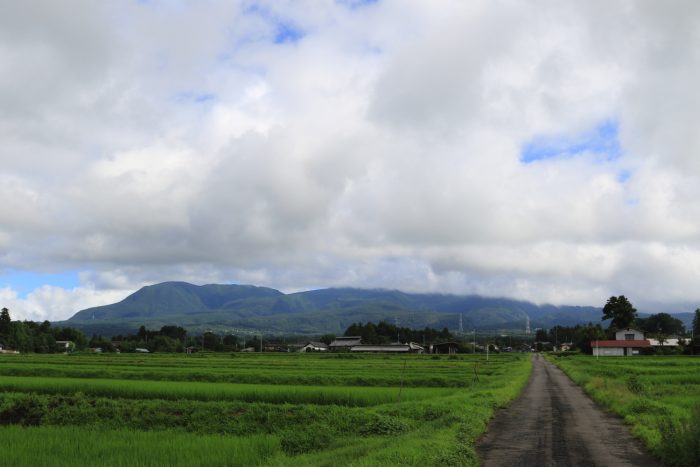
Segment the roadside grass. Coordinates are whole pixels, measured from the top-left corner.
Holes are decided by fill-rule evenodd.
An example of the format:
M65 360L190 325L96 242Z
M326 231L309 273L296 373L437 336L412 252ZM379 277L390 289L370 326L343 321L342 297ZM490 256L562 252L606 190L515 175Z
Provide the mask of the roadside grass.
M90 465L82 460L93 456L108 465L254 465L305 466L478 465L473 443L484 430L495 409L517 396L525 385L532 369L530 355L495 355L486 363L484 356L459 356L455 358L424 356L363 356L356 358L339 358L334 355L262 355L188 357L165 355L127 356L68 356L31 355L24 359L0 359L0 368L23 369L24 376L0 376L0 447L20 445L9 465L68 465L50 461L57 459L74 459L73 450L78 451L76 464ZM229 379L243 368L253 377L267 382L279 370L283 380L297 384L236 384L187 380L191 376L211 373ZM102 372L109 378L69 378L65 374L75 369ZM320 379L330 376L321 387L299 384L308 377ZM158 381L133 378L137 375L158 374L166 377ZM360 376L365 385L335 385ZM199 442L212 446L210 455L202 448L185 449ZM45 377L47 368L53 371L58 377ZM414 387L404 384L413 376ZM146 446L152 446L150 458Z
M700 358L684 356L646 356L597 358L580 355L563 357L549 356L550 360L558 366L600 404L623 417L626 423L630 424L632 433L643 441L651 451L668 465L697 467L700 463Z

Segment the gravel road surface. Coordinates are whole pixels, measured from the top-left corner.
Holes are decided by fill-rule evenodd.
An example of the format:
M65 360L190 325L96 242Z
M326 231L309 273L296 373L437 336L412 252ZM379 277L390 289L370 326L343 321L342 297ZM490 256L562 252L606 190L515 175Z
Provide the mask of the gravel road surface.
M611 466L656 467L662 465L645 451L640 442L631 437L627 428L618 417L603 411L576 385L561 370L536 354L533 358L533 373L524 391L511 405L499 411L491 422L486 433L476 446L484 467L524 466L528 467L551 466Z

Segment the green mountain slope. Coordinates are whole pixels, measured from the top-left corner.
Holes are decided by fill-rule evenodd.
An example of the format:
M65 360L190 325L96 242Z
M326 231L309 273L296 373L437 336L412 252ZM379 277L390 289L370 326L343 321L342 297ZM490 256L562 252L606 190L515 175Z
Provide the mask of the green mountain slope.
M414 328L430 327L457 330L461 314L464 330L479 329L524 329L529 316L531 328L600 321L601 310L593 307L539 306L528 302L496 298L434 294L411 294L393 290L372 290L345 288L334 288L288 294L269 288L246 285L228 285L212 284L199 286L183 282L167 282L142 288L119 303L81 310L67 321L59 324L82 328L89 333L95 332L105 335L132 332L142 325L153 329L168 324L177 324L193 332L200 332L208 329L227 332L260 331L268 333L302 333L306 334L339 333L354 322L398 320L401 325Z

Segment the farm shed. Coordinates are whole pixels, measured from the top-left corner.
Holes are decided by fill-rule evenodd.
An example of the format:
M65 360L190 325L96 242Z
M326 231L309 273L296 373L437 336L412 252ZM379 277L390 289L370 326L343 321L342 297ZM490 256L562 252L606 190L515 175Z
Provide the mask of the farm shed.
M348 351L353 347L362 344L360 336L340 336L342 337L337 337L329 344L329 349L333 351Z
M375 345L358 345L354 346L349 350L352 352L383 353L423 353L424 349L420 345L413 343L409 343L405 344L397 344Z
M681 338L674 336L675 337L670 337L663 339L651 339L653 338L648 339L652 347L677 347L682 344L685 345L687 344L686 339Z
M459 348L459 344L455 342L446 342L442 343L432 344L430 347L430 353L437 354L454 354L458 353Z
M328 351L328 347L329 346L324 343L320 342L310 341L299 350L302 352L311 352Z

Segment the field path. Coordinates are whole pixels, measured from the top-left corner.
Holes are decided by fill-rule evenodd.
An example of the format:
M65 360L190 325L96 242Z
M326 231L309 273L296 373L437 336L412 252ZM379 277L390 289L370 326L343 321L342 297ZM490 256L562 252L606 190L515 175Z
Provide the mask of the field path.
M560 467L567 466L611 466L655 467L662 465L645 452L640 442L631 437L628 430L619 418L603 411L575 384L559 369L536 354L533 360L533 373L524 391L512 404L498 412L490 424L487 432L476 447L484 467L523 466L527 467L552 466Z

